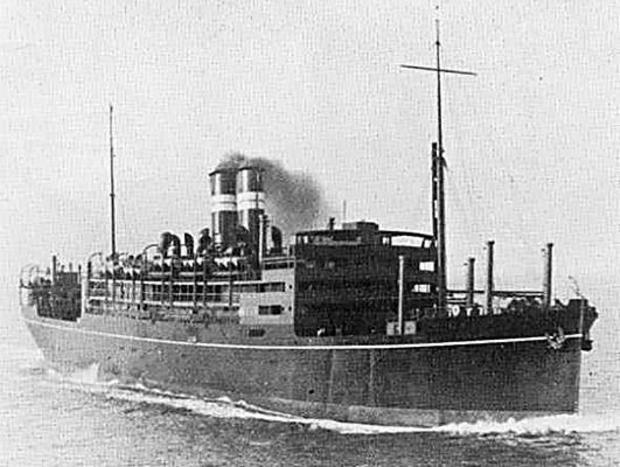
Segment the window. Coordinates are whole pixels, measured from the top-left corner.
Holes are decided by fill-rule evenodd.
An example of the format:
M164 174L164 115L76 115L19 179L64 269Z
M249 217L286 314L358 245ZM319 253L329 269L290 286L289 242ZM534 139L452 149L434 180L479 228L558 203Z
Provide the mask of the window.
M283 307L280 305L259 305L258 310L258 314L261 315L281 315L282 313Z
M249 293L282 292L286 291L286 284L283 282L274 282L272 283L248 284L235 284L234 289L236 292ZM224 288L224 292L227 292L228 289L226 285Z
M261 337L265 335L265 330L263 329L249 329L248 334L249 337Z
M420 262L420 263L419 267L420 271L425 271L434 272L435 270L435 265L433 261L428 261L424 262Z
M294 261L289 259L284 260L270 261L265 261L264 264L264 269L268 270L279 269L284 269L293 268L295 265Z
M260 285L259 293L260 292L284 292L285 290L285 283L281 282L277 282L275 283L265 283Z

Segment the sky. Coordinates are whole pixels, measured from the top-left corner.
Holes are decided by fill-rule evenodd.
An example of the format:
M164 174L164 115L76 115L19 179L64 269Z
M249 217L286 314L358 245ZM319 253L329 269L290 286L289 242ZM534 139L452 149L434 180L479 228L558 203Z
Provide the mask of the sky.
M618 293L620 237L619 12L618 2L596 1L445 2L409 1L105 1L7 1L0 5L0 256L2 276L14 278L22 265L33 262L47 264L52 252L73 263L83 261L92 251L109 250L109 104L113 103L117 209L117 242L121 251L138 251L165 230L197 232L210 224L208 175L223 155L232 151L276 160L293 172L313 177L323 190L331 214L342 220L342 202L347 201L347 219L375 220L386 228L430 232L430 143L436 139L435 83L433 74L403 70L399 64L434 65L434 19L440 18L443 66L477 72L477 77L446 75L443 81L444 141L447 164L447 236L449 285L462 287L466 258L476 256L478 284L483 285L486 240L496 241L496 286L538 288L542 279L542 248L548 241L555 244L554 280L559 297L570 295L569 275L576 278L584 294Z

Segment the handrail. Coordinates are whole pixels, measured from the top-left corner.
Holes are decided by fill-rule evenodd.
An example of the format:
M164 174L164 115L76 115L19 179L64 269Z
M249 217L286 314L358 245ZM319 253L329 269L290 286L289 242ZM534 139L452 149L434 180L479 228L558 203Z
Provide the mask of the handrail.
M542 297L544 292L537 290L493 290L493 296L500 298L517 297ZM448 295L462 294L466 294L469 292L466 290L457 289L447 291ZM483 295L487 292L482 289L475 289L473 292L474 294Z
M235 280L235 285L239 284L246 285L258 285L267 283L268 284L274 282L283 282L281 281L271 281L267 282L259 280ZM174 279L174 285L193 285L193 279L188 279L182 280ZM143 283L146 285L161 284L161 279L155 280L145 280ZM221 280L209 282L209 285L227 285L228 281ZM107 281L104 279L91 278L90 281L93 282L97 282L101 283ZM132 282L132 279L118 279L117 282L130 283Z
M190 301L187 302L179 300L175 300L173 303L173 307L186 308L192 308L193 306L192 302ZM228 308L228 301L227 299L223 301L211 301L211 306L215 305L219 305L223 308ZM92 296L87 299L90 302L100 302L104 300L104 297ZM153 300L144 300L144 304L150 305L161 306L161 302ZM118 298L116 302L126 304L131 304L136 303L130 299L126 299ZM238 306L238 302L234 301L233 307Z

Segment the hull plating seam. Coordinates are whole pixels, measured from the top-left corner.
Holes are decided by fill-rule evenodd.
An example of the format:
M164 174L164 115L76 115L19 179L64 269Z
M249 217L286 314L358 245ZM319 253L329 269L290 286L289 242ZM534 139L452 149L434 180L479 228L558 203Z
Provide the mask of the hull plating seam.
M493 345L528 342L547 341L548 337L544 336L513 338L489 339L462 341L421 343L395 344L356 345L259 345L189 342L109 333L53 324L24 318L25 322L35 325L71 332L136 341L174 345L198 347L234 349L269 350L366 350L430 348L484 345ZM571 334L563 336L568 339L582 338L582 334Z

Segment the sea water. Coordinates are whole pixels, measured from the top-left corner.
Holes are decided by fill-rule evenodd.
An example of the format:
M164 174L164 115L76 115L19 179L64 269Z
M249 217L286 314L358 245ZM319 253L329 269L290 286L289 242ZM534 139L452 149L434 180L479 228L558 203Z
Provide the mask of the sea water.
M594 326L594 351L584 354L582 369L581 410L579 414L536 418L500 423L486 421L423 428L353 424L324 419L306 419L255 407L239 399L200 399L183 394L151 390L139 385L125 386L116 381L99 381L97 367L93 366L68 375L60 374L48 367L21 320L14 291L6 288L0 316L0 466L164 466L299 466L526 465L620 465L620 345L618 337L618 317L609 290L607 303L596 303L601 316Z

